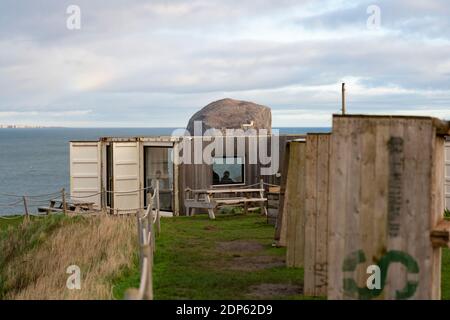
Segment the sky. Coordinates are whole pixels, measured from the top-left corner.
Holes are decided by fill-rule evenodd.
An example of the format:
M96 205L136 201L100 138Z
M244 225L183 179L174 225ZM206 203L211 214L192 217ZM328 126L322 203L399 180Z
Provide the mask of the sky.
M184 127L192 114L210 102L227 97L255 102L272 108L273 127L331 127L331 116L341 109L341 83L345 81L347 90L347 109L349 113L428 115L450 119L450 3L446 0L351 0L295 0L193 0L189 1L133 0L1 0L0 5L0 123L85 127ZM80 8L80 16L68 9L72 4Z

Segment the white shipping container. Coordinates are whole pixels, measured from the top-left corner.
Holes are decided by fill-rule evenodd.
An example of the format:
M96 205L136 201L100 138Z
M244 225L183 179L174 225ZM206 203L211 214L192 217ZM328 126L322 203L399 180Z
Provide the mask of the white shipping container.
M113 142L113 176L114 204L114 209L119 213L135 212L132 210L142 207L140 197L142 192L138 191L141 187L140 182L140 143L136 141L137 142Z
M80 200L90 201L94 202L97 207L100 207L101 201L101 197L100 193L101 189L101 157L100 142L70 142L70 194L73 199Z

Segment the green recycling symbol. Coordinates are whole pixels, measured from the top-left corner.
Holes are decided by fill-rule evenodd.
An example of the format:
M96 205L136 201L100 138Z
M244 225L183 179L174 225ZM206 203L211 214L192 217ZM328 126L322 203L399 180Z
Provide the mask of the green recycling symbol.
M388 272L389 265L392 263L400 263L404 265L408 273L413 274L419 274L419 267L416 261L407 253L400 251L393 250L387 252L379 261L377 265L380 269L381 273L380 281L381 285L380 289L370 289L366 287L359 287L353 278L344 278L343 285L345 293L350 296L355 296L361 299L372 299L378 297L382 292L384 288ZM344 260L343 268L343 272L352 272L356 270L358 264L363 263L367 260L363 251L359 250L352 253ZM396 299L407 299L413 296L418 286L418 281L408 280L404 288L396 291Z

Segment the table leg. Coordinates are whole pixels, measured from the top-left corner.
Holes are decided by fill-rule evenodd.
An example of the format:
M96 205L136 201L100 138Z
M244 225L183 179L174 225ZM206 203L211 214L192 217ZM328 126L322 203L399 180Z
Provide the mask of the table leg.
M263 213L267 218L268 214L267 208L266 206L266 202L264 201L259 202L262 204L260 205L261 211L260 209L262 215ZM264 191L260 191L260 198L263 199L264 197Z
M213 208L208 208L208 212L210 219L215 219L215 215L214 210ZM212 203L211 198L209 195L206 195L206 202L210 204Z

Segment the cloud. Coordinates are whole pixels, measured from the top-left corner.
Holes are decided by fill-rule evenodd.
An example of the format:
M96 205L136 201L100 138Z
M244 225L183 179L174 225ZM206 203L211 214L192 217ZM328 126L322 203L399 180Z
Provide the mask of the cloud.
M450 25L450 5L442 0L397 2L381 0L377 2L381 10L381 30L375 31L366 29L367 7L372 1L327 0L323 1L252 1L248 0L140 1L77 1L82 13L82 29L73 31L67 30L65 9L73 2L52 0L22 2L7 0L0 2L0 121L7 115L9 120L18 121L25 115L29 121L42 121L41 114L46 112L48 121L93 126L117 125L126 126L183 126L194 112L211 101L226 97L249 100L272 107L276 126L330 125L330 115L340 109L340 82L347 82L349 110L357 112L384 113L403 112L422 114L429 110L430 114L446 117L450 96ZM71 115L76 121L56 116L73 110L90 110L85 113Z

